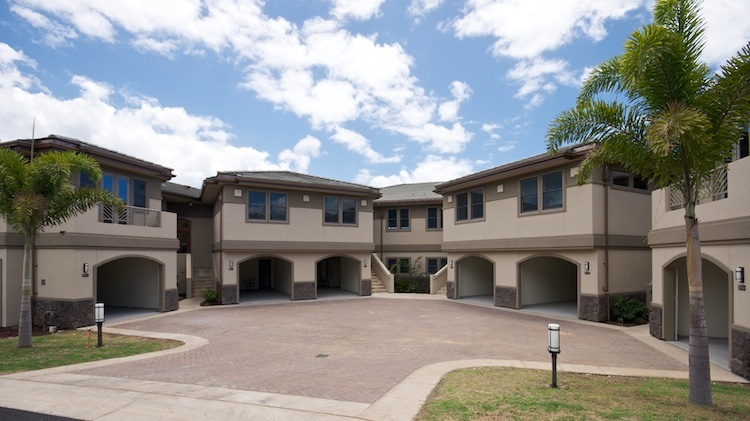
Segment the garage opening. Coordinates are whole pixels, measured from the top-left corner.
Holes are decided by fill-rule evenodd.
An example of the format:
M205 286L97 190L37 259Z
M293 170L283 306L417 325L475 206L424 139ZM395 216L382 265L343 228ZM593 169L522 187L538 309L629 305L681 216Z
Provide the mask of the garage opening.
M460 299L470 300L482 304L494 306L494 263L482 257L474 256L469 256L457 262L456 278L458 297Z
M519 263L519 291L521 307L547 313L563 315L567 317L577 318L578 276L578 266L571 262L554 256L542 256L529 259Z
M728 362L731 302L730 297L731 273L724 270L711 261L702 259L702 270L706 324L709 341L709 350L711 362L727 368ZM689 293L687 273L686 257L681 257L667 266L664 271L665 297L674 297L674 301L665 306L664 329L666 339L672 341L686 349L688 345L690 326Z
M239 274L238 274L240 294L240 302L257 301L290 300L292 292L292 265L289 261L275 257L260 257L242 261L239 265Z
M118 321L150 314L160 311L163 293L161 280L164 267L159 263L150 259L134 257L125 257L102 264L96 270L96 286L95 301L105 303L105 317L108 322Z
M329 298L339 296L347 296L358 295L360 286L361 276L361 261L343 256L336 256L323 259L317 263L317 273L316 278L317 298Z

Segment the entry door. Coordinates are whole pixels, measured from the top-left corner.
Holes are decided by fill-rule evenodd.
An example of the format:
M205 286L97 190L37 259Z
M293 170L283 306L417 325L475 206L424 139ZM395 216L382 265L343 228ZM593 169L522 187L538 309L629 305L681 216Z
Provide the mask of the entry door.
M271 259L261 259L259 262L259 289L271 289Z

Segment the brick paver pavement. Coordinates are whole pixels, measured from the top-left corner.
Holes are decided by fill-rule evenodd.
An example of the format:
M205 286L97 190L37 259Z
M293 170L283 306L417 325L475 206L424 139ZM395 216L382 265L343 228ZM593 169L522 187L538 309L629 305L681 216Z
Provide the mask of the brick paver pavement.
M449 301L359 298L350 300L304 302L269 305L210 308L119 325L118 328L187 334L207 338L211 343L196 350L143 360L78 371L83 374L201 385L367 403L372 403L417 368L437 362L467 359L490 359L551 361L547 349L547 323L560 323L562 333L560 363L672 370L687 370L685 365L620 331L599 326L562 321L511 311L473 306Z

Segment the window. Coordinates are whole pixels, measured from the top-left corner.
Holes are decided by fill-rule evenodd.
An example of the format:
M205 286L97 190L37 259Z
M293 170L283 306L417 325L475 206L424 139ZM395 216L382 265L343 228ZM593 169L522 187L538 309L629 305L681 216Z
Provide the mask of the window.
M387 228L390 232L390 230L405 230L405 231L410 229L409 209L388 209L388 223Z
M443 208L431 207L427 209L427 230L443 230Z
M386 261L388 270L393 274L402 275L406 275L410 274L410 258L387 258Z
M82 171L80 173L79 183L79 187L96 187L97 184L92 181L89 177L87 173L86 173Z
M357 204L355 199L347 198L325 197L324 200L324 222L328 224L332 224L357 225Z
M441 269L447 264L447 258L427 258L427 270L429 274L434 274Z
M133 182L133 206L140 207L144 208L147 207L146 182L142 180L134 179Z
M255 221L287 222L287 194L283 193L254 191L248 191L248 220Z
M613 185L631 188L641 190L647 190L649 189L647 180L641 176L633 174L621 169L613 168L611 175L611 181Z
M533 177L520 180L520 209L521 213L535 212L539 211L539 185L541 182L542 200L542 211L557 209L563 208L563 180L562 171L552 173L543 175L540 177Z
M456 195L456 221L462 221L478 219L483 219L484 203L483 202L484 192L481 188L467 193L461 193Z
M183 218L177 218L177 237L180 243L178 253L191 253L191 243L190 239L191 225L191 221Z

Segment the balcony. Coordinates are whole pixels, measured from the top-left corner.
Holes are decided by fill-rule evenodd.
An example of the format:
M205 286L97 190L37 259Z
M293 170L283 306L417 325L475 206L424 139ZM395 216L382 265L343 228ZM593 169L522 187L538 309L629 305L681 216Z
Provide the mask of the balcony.
M156 210L145 208L129 206L125 206L123 210L118 210L112 206L108 205L100 205L98 209L98 221L102 223L137 226L152 227L161 228L161 212Z
M722 167L716 169L708 179L704 181L698 193L698 197L697 204L702 204L728 198L728 176L726 167ZM683 208L683 196L679 187L673 186L668 187L669 195L669 211Z

